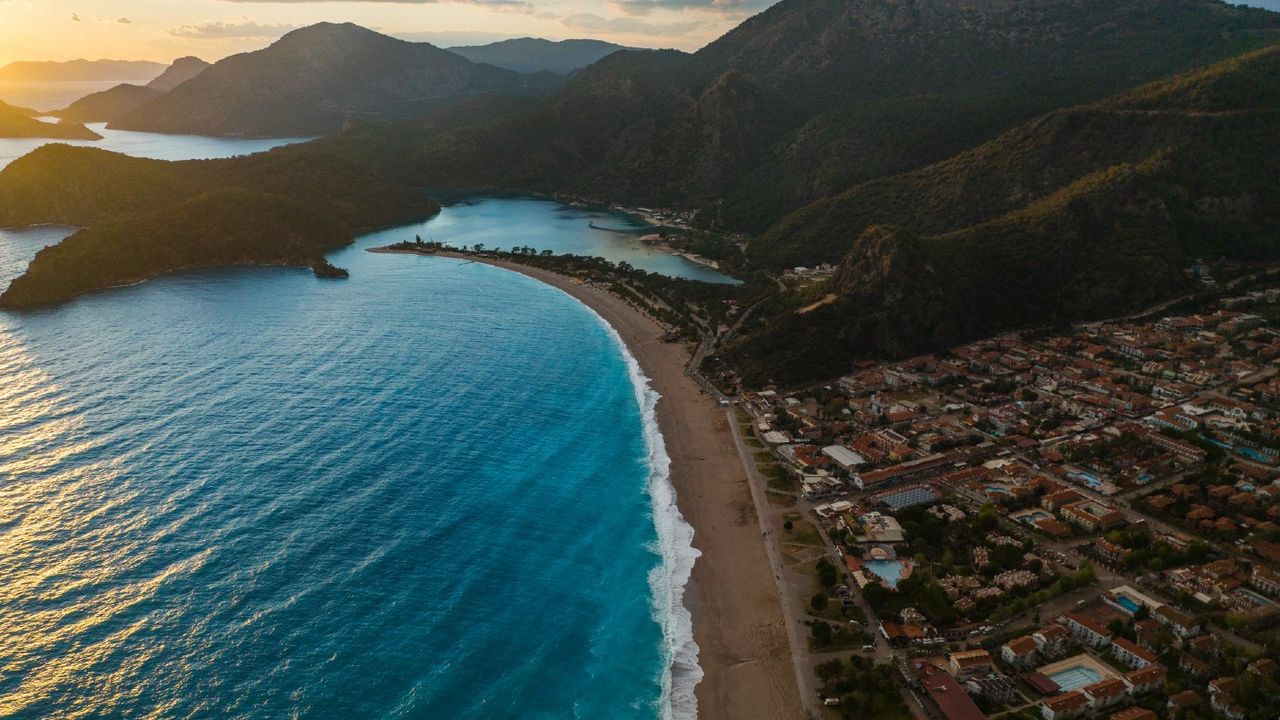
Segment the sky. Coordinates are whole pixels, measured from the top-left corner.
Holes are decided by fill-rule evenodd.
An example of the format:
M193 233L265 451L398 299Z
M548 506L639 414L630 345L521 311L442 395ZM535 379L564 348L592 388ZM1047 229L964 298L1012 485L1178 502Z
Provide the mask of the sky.
M213 61L234 53L261 48L291 29L322 21L350 21L402 38L445 46L486 43L505 38L529 36L556 39L591 37L639 47L672 47L690 51L699 48L776 0L275 0L0 0L0 65L16 60L111 59L169 61L188 54Z

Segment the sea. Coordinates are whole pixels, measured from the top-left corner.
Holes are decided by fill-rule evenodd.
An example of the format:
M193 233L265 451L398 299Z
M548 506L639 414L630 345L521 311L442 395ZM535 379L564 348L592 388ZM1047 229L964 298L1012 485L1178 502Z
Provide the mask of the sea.
M87 127L102 136L101 140L52 140L35 138L0 138L0 169L40 146L53 142L75 146L94 147L138 157L176 161L180 160L225 158L265 151L274 147L306 141L311 138L276 138L248 139L182 135L173 135L108 129L105 123L88 123ZM57 119L43 118L48 121Z
M0 716L19 718L181 717L188 718L693 718L699 669L684 592L696 553L668 478L668 461L654 415L656 395L618 337L594 312L558 289L501 269L444 258L367 253L367 248L418 235L451 243L591 250L641 262L661 254L634 245L630 216L530 198L478 198L448 207L432 221L371 234L329 256L352 277L325 281L301 269L245 268L173 274L33 311L0 313ZM19 274L37 250L70 234L67 228L0 229L0 285ZM667 254L653 265L692 277L712 271Z

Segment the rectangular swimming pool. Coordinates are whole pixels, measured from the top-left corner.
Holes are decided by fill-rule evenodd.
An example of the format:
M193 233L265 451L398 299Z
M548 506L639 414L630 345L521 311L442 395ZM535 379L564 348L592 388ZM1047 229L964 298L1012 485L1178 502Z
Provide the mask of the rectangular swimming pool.
M1137 613L1140 607L1139 603L1128 597L1122 595L1117 597L1116 598L1116 602L1129 612L1132 614Z
M1099 681L1102 677L1095 669L1084 666L1074 666L1060 670L1048 675L1051 680L1059 686L1062 692L1068 692Z

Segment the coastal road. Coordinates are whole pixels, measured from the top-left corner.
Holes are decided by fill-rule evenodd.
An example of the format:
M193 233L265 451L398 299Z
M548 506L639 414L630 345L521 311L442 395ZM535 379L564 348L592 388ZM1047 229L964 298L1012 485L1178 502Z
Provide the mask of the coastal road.
M801 633L803 621L808 615L803 607L799 607L795 593L788 591L783 574L789 572L784 563L774 530L766 520L777 512L768 503L765 479L760 475L752 453L743 440L734 408L730 407L724 412L739 456L749 480L751 494L762 534L765 538L765 546L781 602L797 682L804 711L807 717L815 719L821 717L817 683L813 668L814 662L809 650L806 636Z

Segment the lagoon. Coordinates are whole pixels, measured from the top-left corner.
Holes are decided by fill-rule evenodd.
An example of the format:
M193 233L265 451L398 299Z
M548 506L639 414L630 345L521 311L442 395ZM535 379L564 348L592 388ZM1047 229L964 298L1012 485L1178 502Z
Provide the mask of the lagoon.
M368 235L365 239L382 246L421 237L425 241L442 242L454 247L470 247L481 244L490 249L509 249L519 246L552 251L556 254L592 255L617 263L626 262L636 268L669 276L714 283L738 283L731 276L660 249L639 239L653 229L636 217L611 209L578 207L543 198L477 196L455 200L443 208L440 214L424 222L397 227Z

